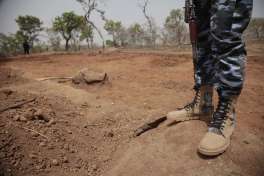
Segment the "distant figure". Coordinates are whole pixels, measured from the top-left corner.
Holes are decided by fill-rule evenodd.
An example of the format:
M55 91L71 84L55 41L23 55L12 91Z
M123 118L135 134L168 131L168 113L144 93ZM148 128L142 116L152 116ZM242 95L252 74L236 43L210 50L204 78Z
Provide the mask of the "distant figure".
M24 54L29 54L30 46L28 42L27 41L26 39L23 44L24 52Z

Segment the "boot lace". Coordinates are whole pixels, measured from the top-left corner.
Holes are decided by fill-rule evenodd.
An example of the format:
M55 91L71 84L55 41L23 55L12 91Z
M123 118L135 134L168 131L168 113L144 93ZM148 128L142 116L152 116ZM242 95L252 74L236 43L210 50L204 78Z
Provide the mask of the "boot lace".
M209 126L213 128L216 128L220 130L223 130L225 123L226 118L227 120L227 114L229 113L231 105L231 100L225 99L223 99L219 98L218 105L215 112L214 113L212 119L212 121L211 121Z
M180 109L185 109L186 111L190 111L191 110L196 106L197 106L200 100L201 96L200 89L198 92L197 90L194 98L192 101L192 102L189 103L182 108Z

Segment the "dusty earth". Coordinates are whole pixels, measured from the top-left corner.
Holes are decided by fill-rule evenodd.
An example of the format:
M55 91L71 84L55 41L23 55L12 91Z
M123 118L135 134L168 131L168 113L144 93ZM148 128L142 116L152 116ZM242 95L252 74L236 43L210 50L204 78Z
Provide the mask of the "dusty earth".
M237 128L233 136L231 146L223 155L212 158L203 157L197 153L197 145L207 129L207 125L201 121L192 121L181 123L168 127L164 124L135 138L132 133L136 128L143 124L183 105L193 97L192 84L192 65L191 54L188 50L178 52L126 50L107 51L103 53L53 54L32 55L1 59L0 76L0 176L36 176L89 176L195 176L264 176L264 170L264 43L250 43L249 46L246 84L239 101L237 111L238 121ZM51 77L70 77L83 68L91 68L105 71L110 78L105 84L75 85L67 80L49 80L39 81L38 78ZM4 109L28 100L32 100L23 105L5 110Z

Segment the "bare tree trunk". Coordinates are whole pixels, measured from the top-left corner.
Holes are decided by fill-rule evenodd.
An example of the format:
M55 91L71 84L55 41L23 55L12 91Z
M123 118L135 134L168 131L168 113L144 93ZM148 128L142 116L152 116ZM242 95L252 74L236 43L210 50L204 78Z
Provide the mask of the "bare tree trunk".
M147 21L149 27L149 31L151 36L151 45L155 45L154 36L153 25L150 17L147 13L146 10L149 3L149 0L145 0L144 5L140 8L142 8L142 11Z
M65 50L68 51L69 47L69 40L71 39L66 39Z
M88 42L90 42L88 37L86 40L87 44L87 48L90 49L90 43Z
M105 46L105 41L103 36L101 32L97 26L90 20L90 15L91 17L92 12L96 12L100 15L102 20L106 21L106 19L104 15L104 11L103 11L99 9L98 8L98 0L76 0L81 3L82 6L84 11L85 11L85 18L88 24L89 24L95 29L102 41L102 47L104 50Z
M91 49L93 49L93 37L91 37L90 42Z
M87 22L96 30L100 37L102 41L102 48L105 49L105 41L103 36L101 32L96 26L93 22L89 21L86 17Z
M256 34L258 41L260 38L260 33L258 27L256 27Z

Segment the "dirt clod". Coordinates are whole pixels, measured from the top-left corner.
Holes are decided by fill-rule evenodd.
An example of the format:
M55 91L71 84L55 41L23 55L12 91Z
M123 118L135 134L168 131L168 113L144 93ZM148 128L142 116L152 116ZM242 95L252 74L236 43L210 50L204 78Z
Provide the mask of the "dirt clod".
M67 157L65 155L62 159L63 164L64 163L68 163L69 161Z
M44 120L45 122L49 122L50 120L49 116L40 109L38 109L34 114L35 117L39 120Z
M7 96L11 95L14 91L10 89L3 89L2 92Z
M19 115L19 120L22 122L27 122L28 120L28 118L27 118L22 115L20 117Z
M52 159L52 161L51 162L53 166L59 166L59 161L56 159Z
M38 157L38 155L34 153L30 153L32 154L29 154L29 157L32 159L37 159Z
M114 133L111 131L106 131L105 134L106 137L110 137L110 138L114 137Z
M14 121L19 121L20 119L20 115L15 115L13 118Z
M28 120L32 120L35 118L34 115L35 111L36 113L36 109L32 108L29 109L28 108L24 114L24 117Z
M41 147L45 147L47 145L46 142L40 142L39 146Z

